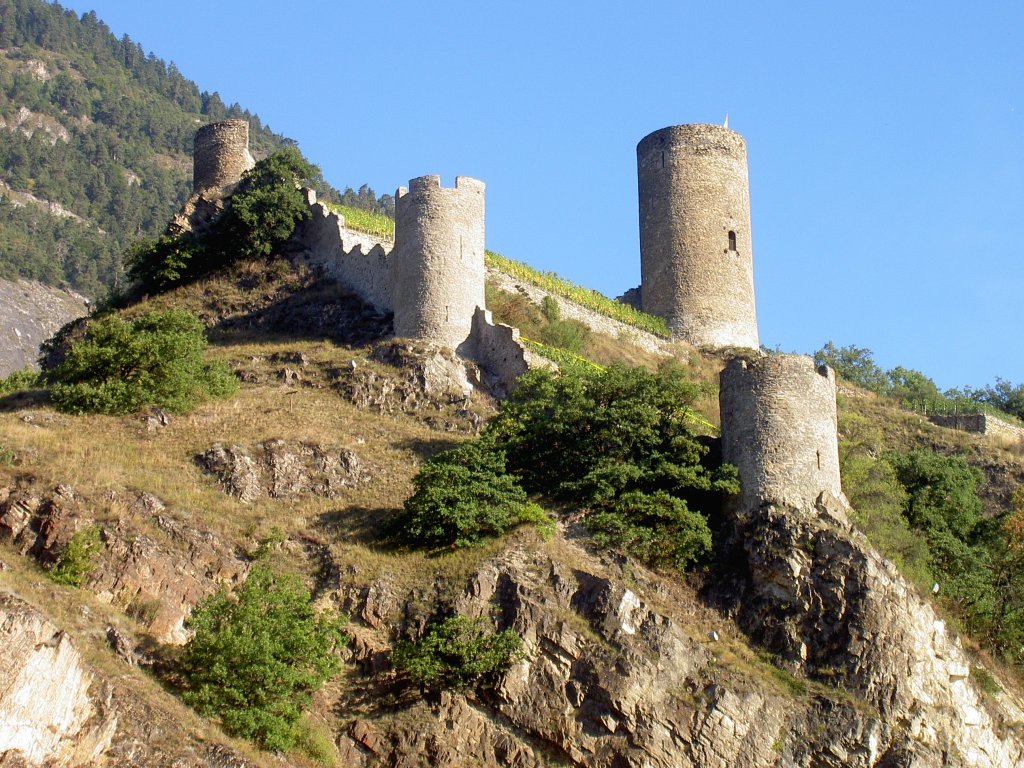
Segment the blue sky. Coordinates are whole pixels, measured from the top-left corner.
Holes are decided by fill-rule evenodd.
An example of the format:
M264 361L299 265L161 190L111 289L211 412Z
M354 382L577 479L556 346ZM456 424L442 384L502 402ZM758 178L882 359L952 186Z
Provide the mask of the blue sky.
M729 120L748 142L756 290L761 342L788 351L812 352L828 340L870 348L883 368L901 365L925 371L942 387L987 384L997 376L1024 382L1024 254L1020 233L1024 208L1024 4L1018 1L932 2L592 2L332 2L65 0L64 7L95 12L119 35L126 34L229 103L237 101L298 144L336 186L369 184L380 194L427 173L474 176L487 182L487 246L613 296L639 283L635 145L646 133L671 124Z

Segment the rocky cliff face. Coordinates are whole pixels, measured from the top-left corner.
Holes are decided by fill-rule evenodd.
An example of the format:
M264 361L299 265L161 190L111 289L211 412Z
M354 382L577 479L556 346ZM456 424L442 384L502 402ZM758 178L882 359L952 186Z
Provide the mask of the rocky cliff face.
M591 555L570 539L555 547L515 546L484 563L447 607L469 615L493 615L523 637L528 655L491 690L469 697L452 694L381 717L354 720L346 741L353 765L464 765L474 760L505 766L559 765L665 767L871 766L1015 766L1024 764L1020 728L1022 710L1008 696L986 697L969 680L970 661L931 610L848 526L835 499L815 511L766 509L745 532L749 570L744 583L734 580L727 585L738 624L677 587L616 559ZM381 665L391 623L418 628L427 618L411 607L432 602L424 593L402 593L386 578L362 585L356 579L339 587L340 602L367 628L356 630L355 657L369 671ZM783 663L746 645L749 635L781 655Z
M784 507L768 504L741 518L736 530L749 570L743 584L730 595L741 625L752 638L777 652L790 668L811 679L835 681L864 705L853 720L871 736L860 744L858 759L849 758L843 765L963 765L992 767L1024 765L1024 711L1009 695L984 695L971 680L971 663L957 639L892 565L871 549L862 535L849 524L845 499L824 493L813 507Z
M0 593L0 766L52 766L56 768L91 765L110 745L117 721L110 709L109 689L89 672L68 636L27 603L7 593Z
M13 371L26 367L35 367L40 345L65 324L88 313L88 303L85 297L71 291L55 288L32 281L19 280L13 281L0 279L0 377L5 377Z

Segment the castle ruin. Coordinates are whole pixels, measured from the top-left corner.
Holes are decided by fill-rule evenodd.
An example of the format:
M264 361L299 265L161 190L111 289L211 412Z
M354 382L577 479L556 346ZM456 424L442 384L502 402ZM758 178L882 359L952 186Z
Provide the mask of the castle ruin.
M794 506L813 506L822 493L841 496L837 430L836 385L834 372L826 366L816 366L811 358L803 355L771 354L747 359L734 357L722 371L720 379L720 405L723 461L735 465L739 471L741 483L740 510L748 513L764 503Z
M233 119L208 124L198 129L194 138L193 173L193 191L223 191L232 187L240 180L243 174L254 166L254 160L249 151L249 123L242 119Z
M746 147L741 135L723 126L696 124L672 126L653 132L640 141L637 147L641 265L640 305L644 312L664 318L673 336L699 347L724 348L759 348L755 309Z
M318 202L314 190L305 190L311 216L298 226L293 239L311 265L353 290L379 311L392 316L395 336L451 347L463 357L479 364L494 391L505 392L529 366L533 355L520 343L518 329L495 324L485 306L485 183L468 177L456 177L455 187L445 188L437 175L411 179L409 187L397 189L395 239L391 240L347 228L344 217ZM213 199L228 193L253 164L248 149L248 126L245 121L231 120L202 127L196 134L194 162L194 193L179 218L195 231L215 209L204 203L211 191Z

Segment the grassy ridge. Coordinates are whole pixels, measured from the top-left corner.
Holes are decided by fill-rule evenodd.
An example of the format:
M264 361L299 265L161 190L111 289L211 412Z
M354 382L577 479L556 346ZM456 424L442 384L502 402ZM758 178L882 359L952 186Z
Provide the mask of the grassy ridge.
M663 319L642 312L629 305L610 299L594 290L579 286L551 272L542 272L523 263L506 257L492 251L486 251L485 260L487 266L502 272L512 277L526 281L551 293L567 299L583 307L661 337L668 338L670 334Z
M542 272L525 264L492 251L485 251L485 262L488 267L537 286L554 295L560 296L581 306L642 330L667 339L670 335L663 319L642 312L629 305L613 300L593 290L575 284L551 272ZM395 221L387 216L333 203L325 202L326 206L334 212L344 216L346 227L376 236L393 240L395 236Z

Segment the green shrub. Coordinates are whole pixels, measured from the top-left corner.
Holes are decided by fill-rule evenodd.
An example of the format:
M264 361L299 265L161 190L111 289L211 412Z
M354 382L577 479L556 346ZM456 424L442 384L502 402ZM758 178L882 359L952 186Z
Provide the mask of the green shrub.
M168 288L181 282L186 278L201 272L205 265L206 247L189 234L185 234L174 237L165 234L154 240L139 241L130 247L127 254L128 275L142 292L157 292Z
M479 438L431 459L414 479L415 491L395 525L402 540L424 546L469 545L500 534L516 525L544 519L542 511L526 503L528 493L586 510L584 522L599 545L620 547L650 563L681 569L710 550L711 539L707 521L696 509L718 506L721 494L738 492L737 474L733 466L709 467L704 464L708 449L690 429L695 416L688 406L704 389L687 381L678 367L667 367L655 375L639 368L614 366L606 370L590 365L553 373L541 370L528 371Z
M456 615L430 625L423 636L414 643L406 641L397 642L391 656L392 664L410 677L414 682L427 689L467 689L480 684L486 677L495 675L507 669L522 658L522 640L511 629L495 633L489 621L484 618L470 618Z
M207 343L202 325L194 315L179 309L148 313L130 321L112 316L90 323L86 336L72 345L61 364L49 374L51 399L59 409L72 413L97 413L120 414L133 412L147 405L155 405L174 412L185 412L206 398L227 396L237 390L237 381L225 363L204 363L203 356Z
M623 494L608 505L599 508L586 518L585 524L598 546L612 546L624 549L652 565L665 566L681 571L710 552L712 544L711 534L705 519L697 512L690 509L682 499L674 497L664 491L649 493L632 491Z
M247 258L268 256L278 250L292 234L296 225L310 215L309 206L299 185L301 181L311 186L319 177L319 170L303 158L295 147L287 147L260 161L250 170L245 173L232 195L229 207L215 229L212 239L213 249L217 255L215 261L228 262L240 257Z
M47 572L48 576L57 583L75 587L80 587L95 568L95 559L101 547L100 527L96 526L91 526L75 533L62 551L54 565Z
M40 377L38 372L30 369L25 368L13 372L6 377L0 380L0 396L6 395L15 391L35 388L40 386Z
M320 765L327 766L336 766L339 756L330 732L326 725L321 722L315 722L307 715L297 723L295 729L295 750Z
M429 459L413 480L415 492L405 503L403 512L394 525L395 537L402 542L424 547L458 547L478 544L488 538L499 536L518 525L534 523L550 527L551 522L542 509L528 501L525 493L506 469L504 453L485 441L467 441L456 448L439 454Z
M274 573L266 562L258 562L233 600L223 591L204 600L193 613L187 624L195 633L184 649L179 668L186 687L182 698L204 716L219 718L226 732L251 740L267 750L286 750L294 746L298 735L296 725L316 690L340 668L335 649L343 640L339 619L314 612L310 596L297 575Z

